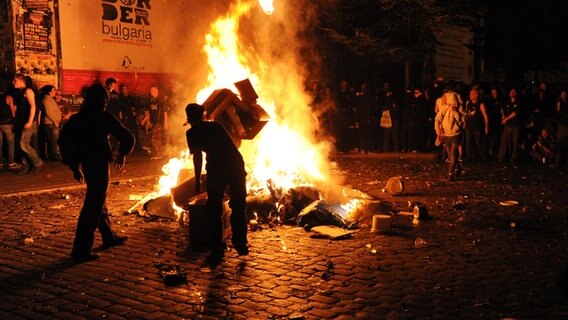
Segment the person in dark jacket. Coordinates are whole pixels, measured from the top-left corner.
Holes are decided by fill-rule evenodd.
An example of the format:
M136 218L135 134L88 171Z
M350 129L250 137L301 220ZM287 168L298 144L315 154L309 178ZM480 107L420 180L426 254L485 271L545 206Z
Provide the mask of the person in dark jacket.
M204 107L198 104L192 103L186 106L187 121L192 127L186 131L186 138L190 152L193 156L193 162L195 174L195 186L197 193L201 193L202 152L206 153L207 189L207 201L206 208L208 220L211 248L210 263L218 263L223 257L226 246L222 237L222 205L226 187L228 186L230 197L229 205L232 211L230 218L232 233L231 241L239 255L248 255L247 238L247 221L245 212L246 206L246 174L243 157L231 139L224 127L219 123L211 121L203 121Z
M123 244L127 240L127 236L119 236L112 230L106 203L109 180L110 163L114 161L116 171L120 171L124 165L126 156L132 151L135 142L132 134L111 114L105 110L110 97L108 92L101 84L93 84L87 91L85 101L79 113L72 116L68 122L62 129L58 142L63 162L73 171L73 177L80 182L86 181L87 190L84 202L79 217L71 257L79 263L96 259L100 256L91 251L94 243L95 231L98 229L102 237L102 250ZM109 142L109 135L113 136L119 143L117 159L112 158L113 154Z

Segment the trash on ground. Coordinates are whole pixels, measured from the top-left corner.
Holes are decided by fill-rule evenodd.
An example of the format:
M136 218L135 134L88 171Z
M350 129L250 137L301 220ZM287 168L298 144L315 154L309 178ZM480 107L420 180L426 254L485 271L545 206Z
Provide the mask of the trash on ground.
M520 204L517 201L513 200L504 200L506 201L502 201L501 200L500 205L505 206L514 206Z
M458 200L453 202L452 208L456 210L464 210L465 208L465 204L460 200Z
M159 270L159 275L163 278L164 282L167 286L173 286L183 284L187 284L187 273L180 267L176 265L165 265L161 263L156 263L155 265Z
M373 216L377 214L383 214L390 215L393 211L393 205L387 201L375 200L364 200L351 212L350 217L355 220L362 224L372 225Z
M173 205L173 200L171 195L167 195L155 198L148 201L143 205L143 208L148 214L159 217L173 219L177 219Z
M249 227L250 231L254 231L253 232L258 230L259 229L259 225L257 220L255 219L253 219L249 221Z
M397 195L401 194L404 190L404 186L403 181L396 177L393 177L389 179L388 180L385 188L386 192L392 195Z
M311 228L311 231L320 236L332 239L340 239L349 237L354 233L358 231L354 230L347 230L336 226L330 225L324 225L320 226L316 226Z
M313 226L332 225L347 228L356 228L359 226L357 222L346 219L348 212L342 208L340 204L331 204L323 200L318 200L313 202L302 210L298 216L297 222L299 226L303 226L306 230L310 230Z
M391 231L392 223L392 216L390 215L378 214L380 215L375 215L373 216L371 232L374 233L382 233L386 232Z
M411 212L407 211L400 211L396 213L398 215L411 217L414 219L422 220L430 218L429 217L428 211L427 209L424 205L420 204L414 204L413 208Z
M187 276L185 273L181 273L175 270L171 270L171 271L164 272L162 275L164 280L164 283L169 286L173 286L187 283Z
M419 247L422 246L426 246L427 244L427 243L424 239L420 238L417 238L415 241L415 246Z

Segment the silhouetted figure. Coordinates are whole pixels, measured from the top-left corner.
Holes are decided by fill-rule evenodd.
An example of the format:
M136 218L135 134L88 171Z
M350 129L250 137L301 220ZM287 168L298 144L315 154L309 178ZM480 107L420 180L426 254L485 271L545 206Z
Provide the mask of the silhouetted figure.
M207 190L208 195L206 208L209 227L211 248L210 262L215 263L219 262L224 255L225 245L222 235L222 205L226 187L228 186L230 197L229 205L232 210L230 220L232 231L232 243L239 255L248 255L247 238L247 221L245 212L246 204L246 173L242 156L227 132L220 123L209 121L203 121L204 106L192 103L185 107L188 122L192 127L186 131L186 138L190 152L193 156L193 161L195 173L195 186L197 193L201 192L202 151L206 154Z
M32 87L32 80L21 74L17 74L14 78L13 83L14 87L20 92L15 100L16 106L14 128L16 135L22 154L28 165L26 172L32 173L38 170L43 166L43 162L40 158L36 150L33 146L33 137L37 135L38 125L38 119L39 115L37 106L36 93Z
M73 177L80 182L85 181L87 185L87 190L84 202L78 220L76 234L71 255L76 262L83 262L93 260L100 256L91 252L94 241L95 231L98 229L102 237L102 248L106 249L123 244L128 238L124 236L117 236L112 229L106 204L106 198L109 182L109 163L114 161L116 170L119 171L124 165L126 155L131 152L135 141L133 135L112 115L104 110L109 100L109 93L101 84L94 84L88 89L85 101L79 113L73 115L63 128L58 142L62 156L62 160L73 172ZM109 134L119 141L119 151L116 159L112 159L112 153L109 141Z

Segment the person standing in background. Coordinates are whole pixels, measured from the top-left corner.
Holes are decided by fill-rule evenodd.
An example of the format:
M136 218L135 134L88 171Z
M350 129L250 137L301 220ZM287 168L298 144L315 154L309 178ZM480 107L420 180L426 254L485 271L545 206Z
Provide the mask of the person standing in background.
M62 117L62 113L57 103L54 99L58 89L51 85L46 85L40 89L41 95L43 96L42 101L44 113L42 119L43 130L48 149L47 154L52 161L60 161L61 159L57 143Z

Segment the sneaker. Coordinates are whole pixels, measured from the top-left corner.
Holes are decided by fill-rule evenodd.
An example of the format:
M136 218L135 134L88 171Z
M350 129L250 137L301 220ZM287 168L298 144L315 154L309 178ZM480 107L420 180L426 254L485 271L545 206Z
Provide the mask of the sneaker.
M128 240L128 237L126 236L116 236L112 241L104 243L101 245L102 250L106 250L111 248L114 247L122 245Z
M7 166L8 169L20 169L22 166L20 164L16 163L9 163Z
M461 156L458 158L458 162L463 162L463 158Z

